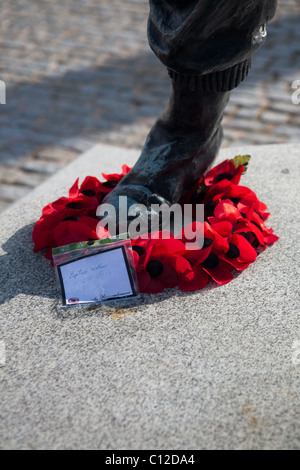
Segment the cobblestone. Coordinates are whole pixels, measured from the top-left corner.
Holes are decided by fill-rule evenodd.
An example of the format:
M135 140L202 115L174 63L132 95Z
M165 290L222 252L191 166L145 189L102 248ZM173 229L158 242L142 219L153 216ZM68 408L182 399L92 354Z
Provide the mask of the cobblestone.
M58 165L52 162L35 160L30 160L23 164L20 168L23 171L31 173L39 173L49 175L53 174L53 173L64 164L61 161Z
M147 43L146 30L149 0L70 0L64 3L57 0L16 0L1 5L0 68L0 79L5 81L7 88L7 105L0 105L0 211L79 154L98 142L127 147L141 148L151 126L167 101L170 83L165 69L151 51ZM223 146L258 143L280 143L300 141L300 105L292 105L292 82L300 78L300 0L280 0L277 17L269 26L269 35L266 44L255 56L251 73L245 82L232 93L232 98L226 110L224 122L225 134Z
M262 113L261 118L261 120L264 124L265 122L277 124L280 123L280 124L287 123L289 119L289 115L287 112L286 114L282 113L278 113L270 111L266 111Z

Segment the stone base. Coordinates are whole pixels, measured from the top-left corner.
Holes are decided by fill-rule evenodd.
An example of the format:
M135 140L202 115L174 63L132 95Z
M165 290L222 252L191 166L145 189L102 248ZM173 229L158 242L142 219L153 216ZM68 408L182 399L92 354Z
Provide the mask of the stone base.
M295 449L300 449L299 393L300 355L299 292L299 145L223 149L217 161L243 153L252 154L252 160L243 182L255 191L260 199L268 204L272 216L269 223L280 237L279 242L259 256L258 261L227 286L215 288L209 287L197 293L183 293L175 289L159 295L143 295L139 306L126 309L116 309L106 306L83 311L75 310L61 311L58 307L60 301L54 271L42 254L32 252L31 231L44 205L65 194L77 176L99 175L99 171L118 172L124 162L132 166L139 152L98 145L79 158L0 216L0 340L6 345L6 362L0 369L1 418L0 423L0 448L5 449Z

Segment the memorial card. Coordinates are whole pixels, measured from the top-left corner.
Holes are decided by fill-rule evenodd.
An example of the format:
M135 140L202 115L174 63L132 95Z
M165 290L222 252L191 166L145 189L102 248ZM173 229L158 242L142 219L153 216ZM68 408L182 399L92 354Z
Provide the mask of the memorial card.
M76 259L57 266L59 278L62 290L63 302L64 306L79 304L86 304L136 297L137 295L133 279L130 265L127 258L125 246L113 248Z

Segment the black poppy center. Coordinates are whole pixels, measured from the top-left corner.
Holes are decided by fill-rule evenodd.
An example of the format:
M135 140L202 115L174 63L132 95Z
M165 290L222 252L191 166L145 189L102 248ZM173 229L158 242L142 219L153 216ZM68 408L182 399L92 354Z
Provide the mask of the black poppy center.
M78 210L82 209L82 206L80 202L73 202L69 203L65 206L68 207L70 209L74 210Z
M154 260L148 262L146 270L150 274L151 278L155 278L161 275L163 271L164 270L163 265L160 261Z
M229 245L229 249L227 253L226 254L228 258L236 259L237 258L240 256L240 252L239 248L235 245L231 243Z
M213 240L209 238L204 238L203 244L203 248L207 248L211 246L213 244Z
M64 221L72 221L77 222L81 219L80 218L75 216L69 216L71 217L66 217L66 218L62 220Z
M219 263L219 259L217 255L213 253L210 253L210 254L203 264L204 267L207 268L214 268L218 267Z
M216 179L217 179L217 182L219 182L226 179L229 180L231 180L233 176L234 175L232 175L229 173L224 173L219 175L218 175Z
M85 190L81 191L82 194L88 197L94 197L96 194L97 193L93 190Z
M259 212L255 211L254 211L260 218L264 223L264 218L263 217Z
M244 237L249 243L251 242L250 233L248 232L243 232L239 234Z
M209 201L206 205L205 207L207 211L207 212L212 213L214 212L215 206L214 202L213 201Z
M252 221L252 224L256 226L262 233L263 231L263 230L256 222Z
M104 186L108 188L115 188L117 186L118 182L116 181L110 180L112 181L108 181L102 184L104 185Z
M140 256L144 255L145 251L146 251L144 247L140 246L133 246L132 249L134 251Z
M234 198L230 198L230 199L233 203L237 205L240 201L241 199L237 197L232 197Z
M205 192L201 192L198 194L199 193L194 193L191 198L191 203L194 204L198 204L202 203L205 197Z

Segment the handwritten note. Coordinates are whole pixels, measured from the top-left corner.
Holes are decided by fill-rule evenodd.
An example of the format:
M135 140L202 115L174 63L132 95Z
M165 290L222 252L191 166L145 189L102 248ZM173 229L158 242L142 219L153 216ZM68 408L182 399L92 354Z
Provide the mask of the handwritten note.
M71 261L58 266L58 272L62 289L64 305L68 305L92 303L116 299L127 298L133 297L137 295L134 287L134 283L124 247L117 247Z

